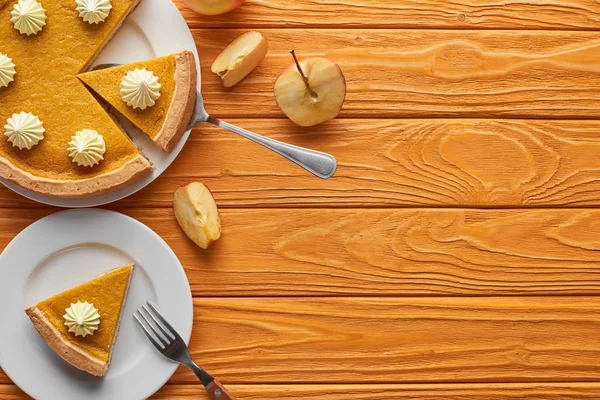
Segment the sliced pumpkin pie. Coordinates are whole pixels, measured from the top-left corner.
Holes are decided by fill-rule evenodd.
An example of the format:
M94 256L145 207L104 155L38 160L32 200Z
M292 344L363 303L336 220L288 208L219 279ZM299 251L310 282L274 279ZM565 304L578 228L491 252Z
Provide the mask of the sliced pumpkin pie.
M104 376L110 363L113 348L119 329L119 322L126 300L134 264L129 264L106 273L40 302L24 310L32 321L35 328L48 345L62 358L77 368L96 376Z
M81 6L82 2L73 0L0 0L0 52L3 72L0 84L0 176L35 192L60 197L88 197L117 189L138 179L153 170L150 163L106 112L76 76L89 65L129 14L133 11L140 0L110 0L111 7L101 7L100 2L94 2L96 9L94 15ZM83 131L93 131L103 138L104 146L88 146L85 137L97 142L99 137L89 134L78 140L75 155L70 149L73 138ZM90 156L94 159L85 161Z
M188 127L195 105L197 75L194 54L188 51L182 52L159 58L79 74L78 78L97 94L146 134L164 150L170 153Z

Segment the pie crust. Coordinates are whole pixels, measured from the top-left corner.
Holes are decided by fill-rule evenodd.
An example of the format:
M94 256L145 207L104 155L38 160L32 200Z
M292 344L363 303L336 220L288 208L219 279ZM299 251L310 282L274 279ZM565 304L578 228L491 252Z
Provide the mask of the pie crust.
M63 359L75 367L96 376L105 376L111 361L114 344L119 332L120 318L117 323L113 338L113 342L111 346L107 361L101 360L93 356L83 349L77 346L74 342L66 340L63 335L35 304L24 311L30 318L35 328L47 344L51 348ZM134 264L130 264L131 269L118 316L122 317L133 273ZM104 274L94 278L96 279L106 274Z
M197 91L197 73L194 55L189 51L183 51L175 55L176 69L174 77L175 83L173 98L161 129L154 139L157 144L167 152L172 151L175 146L179 141L189 125L195 106Z

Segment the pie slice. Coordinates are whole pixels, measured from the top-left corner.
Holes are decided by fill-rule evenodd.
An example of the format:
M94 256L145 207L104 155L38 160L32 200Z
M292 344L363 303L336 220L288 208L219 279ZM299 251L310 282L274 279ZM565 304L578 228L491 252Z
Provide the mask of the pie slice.
M110 363L114 343L119 330L119 322L126 300L134 264L130 264L108 272L29 307L25 311L32 321L35 328L50 347L65 360L77 368L96 376L104 376ZM91 334L85 336L73 334L66 325L64 316L68 308L79 301L93 304L100 315L100 323L97 330Z
M105 69L79 74L78 78L93 91L134 124L164 150L168 152L172 150L188 127L195 106L197 74L195 61L193 53L186 51L163 57ZM122 98L120 90L122 80L130 70L145 69L156 76L161 86L160 95L155 104L142 110L128 105Z

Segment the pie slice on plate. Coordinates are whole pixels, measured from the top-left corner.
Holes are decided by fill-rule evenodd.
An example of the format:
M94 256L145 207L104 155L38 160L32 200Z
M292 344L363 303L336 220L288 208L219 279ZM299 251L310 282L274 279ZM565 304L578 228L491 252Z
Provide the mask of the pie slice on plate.
M29 307L25 311L32 321L35 328L50 347L62 358L77 368L96 376L104 376L110 363L113 348L119 329L119 322L126 300L133 268L133 263L108 272ZM74 312L75 307L86 304L84 311ZM93 316L91 307L97 311ZM97 316L99 313L99 325Z
M195 105L197 75L194 54L188 51L182 52L159 58L79 74L78 77L81 81L146 134L159 146L169 153L177 143L188 127ZM129 105L123 98L121 91L121 85L124 78L131 72L144 69L156 77L160 85L159 96L153 105L142 108Z

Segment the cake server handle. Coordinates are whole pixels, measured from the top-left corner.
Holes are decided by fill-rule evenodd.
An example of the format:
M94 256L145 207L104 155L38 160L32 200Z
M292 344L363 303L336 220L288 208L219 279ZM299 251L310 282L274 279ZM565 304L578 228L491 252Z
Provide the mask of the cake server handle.
M210 116L205 121L228 130L261 145L271 150L293 162L315 175L323 179L327 179L333 176L337 168L337 162L334 156L329 154L305 148L271 139Z
M327 179L333 176L337 168L337 161L333 155L289 144L272 139L263 136L210 116L205 109L202 94L198 89L194 112L188 129L192 128L197 124L201 122L207 122L228 130L250 140L267 148L286 158L315 175L323 179Z

